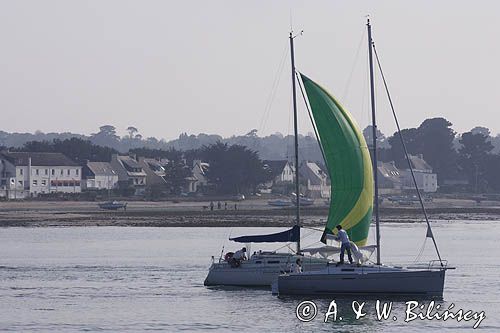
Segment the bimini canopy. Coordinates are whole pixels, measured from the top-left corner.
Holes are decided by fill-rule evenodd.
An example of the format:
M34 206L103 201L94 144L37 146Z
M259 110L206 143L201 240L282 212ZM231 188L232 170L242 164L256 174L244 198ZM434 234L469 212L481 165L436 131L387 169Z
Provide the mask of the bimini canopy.
M364 138L353 118L325 89L304 75L300 74L310 107L311 114L325 160L331 182L331 196L329 214L325 229L321 240L326 244L326 234L337 234L336 225L341 225L347 232L351 241L360 246L366 245L372 214L374 185L372 164L368 148Z
M231 241L242 243L252 243L275 242L298 242L300 238L300 226L295 226L288 230L282 232L270 234L262 235L242 236L240 237L230 238Z

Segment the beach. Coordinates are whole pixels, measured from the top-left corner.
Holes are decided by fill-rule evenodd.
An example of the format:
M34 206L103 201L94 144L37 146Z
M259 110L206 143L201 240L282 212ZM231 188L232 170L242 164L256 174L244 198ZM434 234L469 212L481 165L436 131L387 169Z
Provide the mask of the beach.
M80 226L121 226L144 227L277 227L292 226L295 222L295 207L279 208L267 205L267 200L258 198L238 202L228 201L226 207L221 201L221 209L217 209L217 201L213 211L210 210L210 201L128 201L126 210L111 211L100 209L97 202L65 201L14 201L0 202L0 227L42 227L55 226L59 227ZM426 205L428 215L431 220L500 220L500 203L495 201L485 201L478 204L471 200L437 199ZM424 217L417 201L407 207L385 201L380 208L380 222L424 222ZM301 225L313 227L323 226L328 214L328 205L321 200L317 200L314 206L301 208Z

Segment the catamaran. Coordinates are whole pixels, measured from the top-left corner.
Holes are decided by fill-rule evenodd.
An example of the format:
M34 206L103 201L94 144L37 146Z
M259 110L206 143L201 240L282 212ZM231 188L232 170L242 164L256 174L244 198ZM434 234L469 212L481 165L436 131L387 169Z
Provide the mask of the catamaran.
M432 239L438 259L423 266L403 267L388 266L381 263L380 250L380 236L378 206L377 171L377 153L373 60L373 52L376 56L379 69L382 70L371 34L371 26L368 18L367 24L368 36L373 143L373 164L370 157L369 149L364 138L352 117L329 92L305 75L298 73L302 83L303 91L311 118L330 176L332 187L330 207L327 223L321 241L325 243L337 234L336 226L340 225L347 231L353 247L366 245L369 225L372 219L372 211L375 211L376 233L376 246L377 260L376 264L365 264L359 261L353 264L329 265L322 269L300 273L287 273L280 275L273 284L273 292L282 295L358 295L367 296L376 295L391 296L396 295L401 296L442 297L447 266L447 262L441 258L410 163L408 163L417 193L427 224L427 237ZM381 71L383 80L407 160L408 156L384 76Z

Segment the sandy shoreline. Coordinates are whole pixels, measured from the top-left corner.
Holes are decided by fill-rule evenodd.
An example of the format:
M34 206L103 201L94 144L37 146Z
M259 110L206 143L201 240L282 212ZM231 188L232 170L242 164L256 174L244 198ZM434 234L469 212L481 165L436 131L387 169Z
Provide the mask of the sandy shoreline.
M140 201L128 203L127 211L108 211L99 209L96 202L44 202L38 201L16 202L0 202L0 227L41 227L56 226L60 227L79 226L122 226L145 227L261 227L265 226L274 227L281 227L293 225L295 216L294 208L275 208L268 206L266 200L247 200L242 202L236 202L237 210L233 210L235 202L229 202L226 211L222 202L222 209L211 211L206 208L208 202L146 202ZM427 209L430 218L436 220L500 220L500 205L486 204L482 206L466 205L459 205L455 202L445 203L431 203ZM423 222L423 215L417 205L409 207L392 206L386 204L381 207L381 222ZM301 209L302 224L306 226L323 226L328 213L328 208L324 203Z

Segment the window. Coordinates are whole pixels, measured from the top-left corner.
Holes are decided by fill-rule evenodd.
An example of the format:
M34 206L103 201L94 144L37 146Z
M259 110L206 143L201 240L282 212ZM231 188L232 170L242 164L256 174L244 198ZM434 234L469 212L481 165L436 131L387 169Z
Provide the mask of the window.
M42 186L46 186L47 185L47 181L45 180L41 180L41 184Z
M79 169L76 169L76 175L79 175Z
M35 186L39 185L38 184L37 180L33 180L33 185Z
M70 173L70 169L67 170L67 174L69 177Z
M23 175L23 169L20 169L19 171L20 175Z
M55 174L55 169L52 169L51 171L51 175L54 176Z
M45 175L48 175L48 169L45 169Z
M23 186L23 181L21 180L19 180L18 183L20 186Z
M60 170L60 174L62 177L63 173L63 169Z
M37 175L39 175L39 169L35 169L36 176Z

